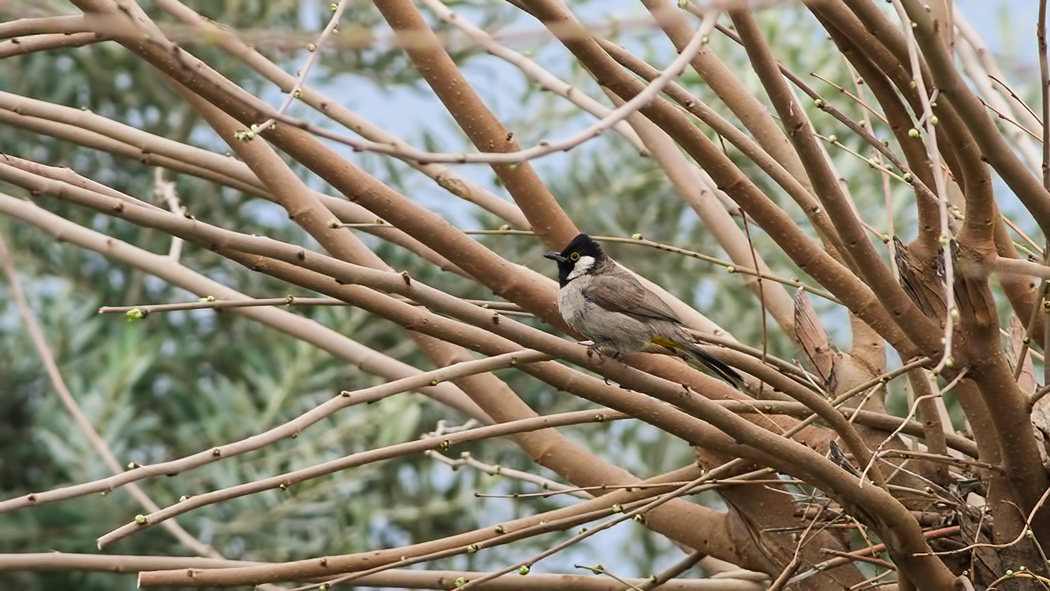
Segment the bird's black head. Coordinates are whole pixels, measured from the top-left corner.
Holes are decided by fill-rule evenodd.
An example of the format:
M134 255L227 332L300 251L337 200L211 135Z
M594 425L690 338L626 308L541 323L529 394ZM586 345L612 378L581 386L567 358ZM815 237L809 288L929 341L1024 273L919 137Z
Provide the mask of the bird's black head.
M573 279L590 271L598 263L605 260L606 256L599 244L587 235L580 233L560 253L550 252L543 256L557 262L559 273L559 282L562 287Z

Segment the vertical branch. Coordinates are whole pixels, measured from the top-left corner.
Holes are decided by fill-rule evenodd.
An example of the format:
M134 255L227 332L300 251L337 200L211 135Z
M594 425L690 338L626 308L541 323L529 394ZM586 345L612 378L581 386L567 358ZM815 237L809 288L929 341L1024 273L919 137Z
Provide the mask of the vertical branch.
M1039 54L1040 76L1040 92L1042 115L1042 160L1041 165L1043 185L1050 192L1050 65L1048 67L1046 23L1047 0L1039 0L1039 13L1037 23L1037 43Z
M1040 75L1040 93L1042 113L1041 131L1042 137L1042 154L1041 167L1044 187L1050 190L1050 65L1048 65L1046 26L1046 16L1047 0L1040 0L1037 28L1037 43L1039 51ZM1050 341L1046 340L1047 325L1039 332L1039 322L1048 322L1042 306L1048 289L1048 281L1043 279L1035 293L1035 300L1032 306L1027 325L1025 338L1023 339L1014 373L1015 381L1020 376L1033 336L1042 336L1044 349ZM1044 265L1050 263L1050 248L1045 248ZM1044 384L1050 383L1044 380Z
M170 210L179 215L185 215L186 209L180 202L177 195L175 182L165 180L162 168L156 168L154 176L154 191L167 205ZM178 262L181 255L183 243L181 239L174 237L169 250L169 257Z
M937 400L930 386L930 379L933 374L928 374L926 370L918 369L908 373L907 378L916 402L916 408L922 420L924 434L928 452L935 454L947 455L947 447L945 433L941 418ZM950 481L947 464L935 462L929 462L929 469L930 479L938 485L947 486Z
M758 295L761 306L760 315L762 338L762 355L761 359L765 364L768 353L768 332L766 318L766 310L764 284L759 275L756 279ZM742 215L743 228L751 255L754 268L759 269L759 260L757 256L752 239L746 214Z
M1045 318L1050 315L1050 300L1044 299L1040 307L1044 316L1044 342L1050 342L1050 318ZM1044 387L1050 384L1050 361L1044 360Z

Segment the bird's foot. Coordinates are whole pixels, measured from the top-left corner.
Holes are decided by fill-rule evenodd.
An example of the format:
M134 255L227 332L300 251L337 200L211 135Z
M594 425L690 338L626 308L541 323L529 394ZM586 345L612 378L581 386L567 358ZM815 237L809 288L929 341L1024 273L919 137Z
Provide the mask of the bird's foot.
M578 343L587 347L587 353L588 357L595 356L598 360L598 364L601 365L608 356L616 360L619 356L619 352L612 350L612 353L607 353L605 349L599 344L589 341L582 341ZM607 386L611 385L607 376L601 376Z
M589 357L593 356L597 357L599 363L604 362L605 355L603 353L602 348L600 345L590 341L585 341L580 343L587 346L587 354Z
M591 341L581 341L579 344L587 346L587 355L597 357L599 364L604 362L607 357L610 357L614 359L618 358L619 353L602 345L602 343L598 343Z
M624 355L619 351L602 343L596 343L588 341L584 341L579 344L587 345L587 352L588 356L596 356L600 365L607 358L623 363Z

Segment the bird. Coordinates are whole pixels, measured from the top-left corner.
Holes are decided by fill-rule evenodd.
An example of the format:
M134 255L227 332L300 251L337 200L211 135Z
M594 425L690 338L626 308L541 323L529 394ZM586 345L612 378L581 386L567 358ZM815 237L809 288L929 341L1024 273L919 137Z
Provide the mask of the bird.
M655 293L646 287L632 274L607 255L596 241L586 234L580 233L560 252L549 252L543 256L557 262L559 286L558 309L566 323L592 342L591 348L600 353L612 351L613 357L643 351L682 354L698 362L737 389L743 389L744 380L738 372L700 347L674 311Z

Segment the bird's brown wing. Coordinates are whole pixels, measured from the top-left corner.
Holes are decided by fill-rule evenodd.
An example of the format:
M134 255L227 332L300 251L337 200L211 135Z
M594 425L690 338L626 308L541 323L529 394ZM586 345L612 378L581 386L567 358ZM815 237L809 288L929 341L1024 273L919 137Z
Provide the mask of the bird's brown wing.
M642 320L664 320L679 324L681 320L662 299L646 288L631 274L621 269L615 272L593 275L587 285L582 291L583 296L597 305L609 311L621 313Z

